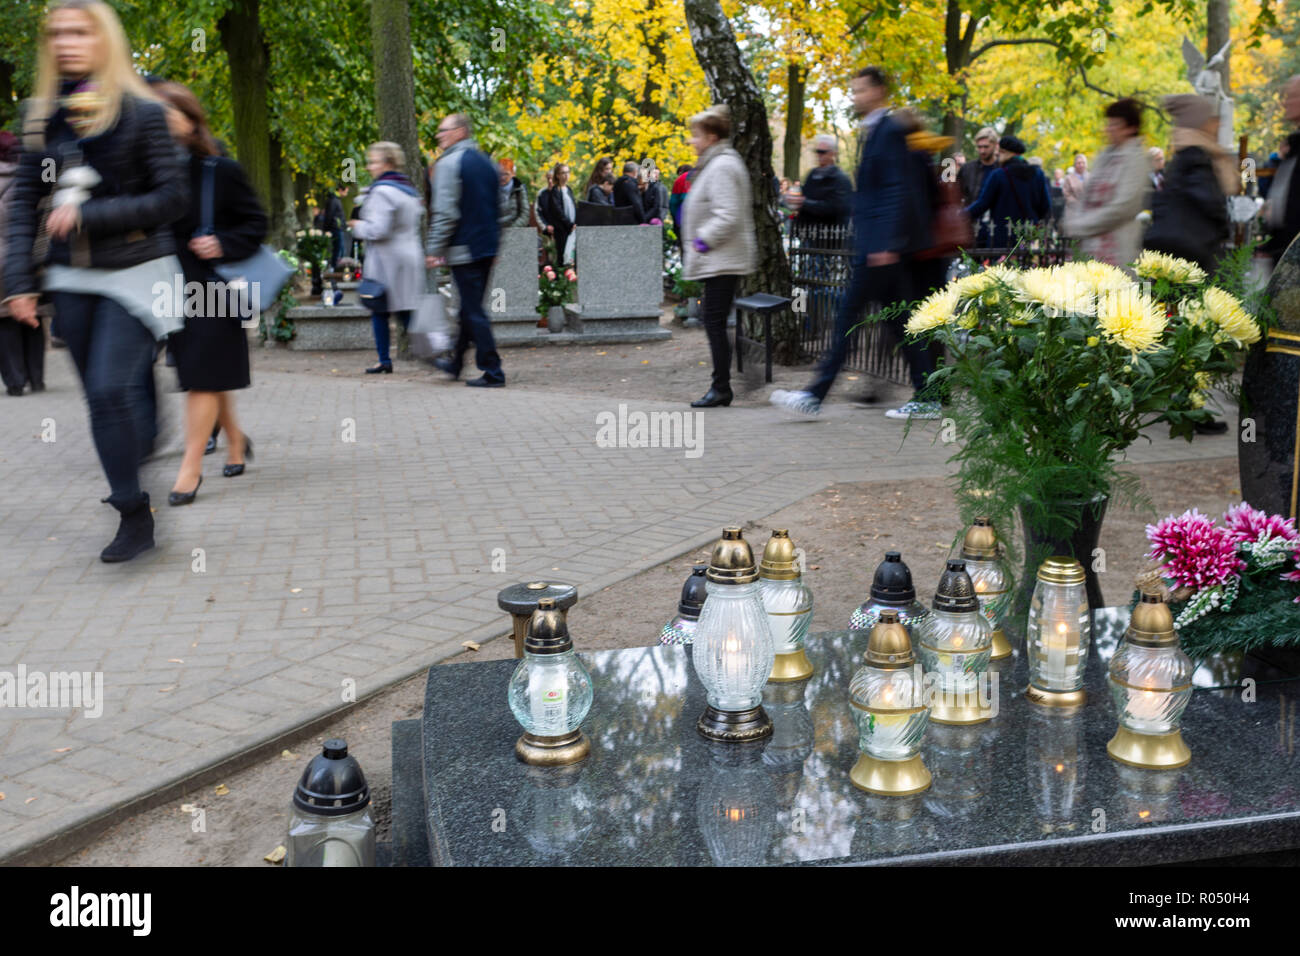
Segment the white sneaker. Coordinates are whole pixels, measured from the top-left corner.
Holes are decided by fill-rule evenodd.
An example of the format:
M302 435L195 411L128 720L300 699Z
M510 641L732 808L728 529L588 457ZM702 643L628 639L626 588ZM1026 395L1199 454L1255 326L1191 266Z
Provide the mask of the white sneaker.
M769 400L774 406L808 418L817 416L820 412L820 402L812 393L805 391L791 391L778 389L772 393Z
M916 419L921 420L938 420L941 416L941 405L937 402L924 402L912 400L895 409L885 411L885 418L900 420Z

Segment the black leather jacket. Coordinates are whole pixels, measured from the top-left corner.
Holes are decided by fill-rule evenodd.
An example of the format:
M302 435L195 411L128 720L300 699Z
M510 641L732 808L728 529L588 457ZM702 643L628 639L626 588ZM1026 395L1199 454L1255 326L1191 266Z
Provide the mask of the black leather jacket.
M4 270L7 297L39 292L32 252L38 229L38 205L54 186L43 173L51 159L60 173L79 151L82 163L93 167L102 179L81 207L81 229L64 241L51 240L45 262L104 269L122 269L175 252L171 224L189 210L189 188L185 156L171 137L161 105L126 95L117 124L101 135L79 141L60 107L46 122L42 146L22 152L12 192Z

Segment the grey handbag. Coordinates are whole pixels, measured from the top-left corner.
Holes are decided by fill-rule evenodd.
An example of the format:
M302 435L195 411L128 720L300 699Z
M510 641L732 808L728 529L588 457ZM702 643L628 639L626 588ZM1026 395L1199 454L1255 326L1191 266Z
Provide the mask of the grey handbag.
M256 301L261 312L271 308L295 270L269 245L263 244L253 256L243 260L209 264L212 268L241 299L247 300L253 290L257 292ZM205 158L200 235L214 235L213 221L215 158Z

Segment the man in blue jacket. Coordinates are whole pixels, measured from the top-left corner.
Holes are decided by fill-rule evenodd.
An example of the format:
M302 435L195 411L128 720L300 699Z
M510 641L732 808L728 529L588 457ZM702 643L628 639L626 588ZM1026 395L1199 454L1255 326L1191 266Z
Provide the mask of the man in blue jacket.
M465 383L470 386L494 388L505 386L505 378L489 320L482 305L492 265L498 251L503 202L497 165L478 150L471 136L470 120L463 114L451 114L440 123L436 139L443 151L434 168L432 211L426 246L426 264L430 269L443 262L450 266L460 299L459 336L452 357L435 359L434 364L454 379L459 378L465 354L472 340L476 350L476 363L482 375Z
M993 226L993 248L1010 248L1013 243L1012 223L1028 222L1037 225L1050 218L1052 208L1050 189L1042 169L1028 163L1023 157L1026 147L1017 137L1008 135L1001 138L999 145L1000 167L987 174L977 200L965 209L973 222L977 222L985 211L989 211Z
M907 172L910 167L905 133L888 112L889 90L886 76L878 67L870 66L859 71L850 81L854 111L861 119L862 145L851 208L855 247L850 280L840 305L829 349L818 365L813 382L803 391L774 390L770 400L775 405L805 416L816 416L847 356L849 331L857 324L865 307L872 301L886 307L905 300L907 293L902 257L909 247L911 225L903 214ZM923 416L938 418L937 402L932 413Z

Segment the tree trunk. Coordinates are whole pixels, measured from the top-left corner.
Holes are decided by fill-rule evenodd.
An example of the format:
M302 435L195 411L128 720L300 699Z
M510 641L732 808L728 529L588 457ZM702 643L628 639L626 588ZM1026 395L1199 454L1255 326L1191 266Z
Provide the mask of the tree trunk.
M663 108L657 97L661 87L656 77L661 74L666 64L665 36L661 30L655 29L653 36L645 25L657 19L648 15L642 20L641 29L648 59L645 78L638 111L644 116L653 120L660 120L663 116ZM651 14L660 4L660 0L649 0L647 7L647 14Z
M405 154L405 173L423 194L426 187L422 171L414 95L412 48L410 33L409 0L371 0L372 45L374 60L376 119L381 140L394 142L401 146Z
M788 91L786 125L784 140L783 175L792 181L801 181L802 130L804 115L807 70L796 63L790 61L787 65L787 81Z
M1207 31L1206 54L1207 60L1215 55L1231 37L1231 0L1207 0ZM1225 93L1230 93L1230 55L1226 55L1222 64L1218 67L1222 80L1222 87Z
M270 234L274 243L281 248L292 248L296 241L297 219L294 209L294 196L293 173L283 154L283 150L278 137L272 137L270 143L272 195Z
M0 59L0 128L7 127L18 115L17 106L13 97L13 79L15 71L15 64Z
M235 0L218 24L229 67L236 154L263 206L273 216L269 121L267 106L268 97L267 78L269 58L260 25L259 0Z
M715 102L729 105L732 123L732 144L744 161L749 172L753 195L752 209L756 232L758 259L757 269L744 283L744 292L761 291L783 296L791 295L791 271L783 246L778 209L778 196L772 164L772 141L765 105L754 78L744 63L733 31L717 0L684 0L685 13L695 53L708 82ZM797 326L792 316L774 323L775 355L780 362L794 362L798 353Z

